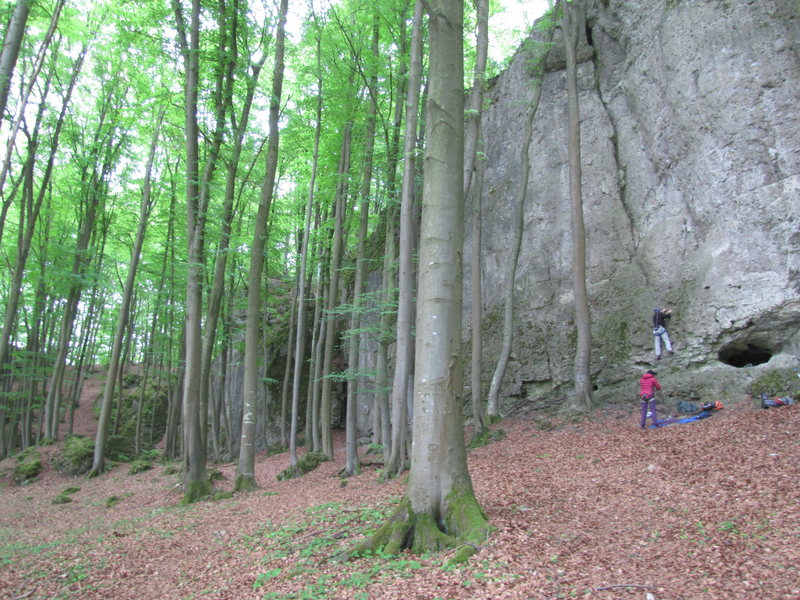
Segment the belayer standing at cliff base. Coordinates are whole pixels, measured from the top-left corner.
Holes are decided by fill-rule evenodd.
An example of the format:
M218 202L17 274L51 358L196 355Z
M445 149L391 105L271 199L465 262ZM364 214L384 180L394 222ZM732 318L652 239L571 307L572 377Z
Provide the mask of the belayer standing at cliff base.
M641 428L645 428L646 424L646 420L649 415L652 419L653 426L658 424L657 410L655 396L655 390L661 390L661 386L659 382L656 378L656 371L649 370L642 375L639 381L639 395L641 402L641 420L640 424Z
M655 307L652 319L655 350L655 357L658 361L661 357L661 342L663 338L665 349L672 355L673 351L670 338L666 328L666 320L672 316L672 311L665 308Z

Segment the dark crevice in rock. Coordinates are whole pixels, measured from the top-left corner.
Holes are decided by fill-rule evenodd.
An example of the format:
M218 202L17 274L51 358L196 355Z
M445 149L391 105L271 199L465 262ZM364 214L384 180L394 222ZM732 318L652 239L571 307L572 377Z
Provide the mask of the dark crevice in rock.
M593 71L595 78L595 94L603 107L613 132L611 142L616 169L619 200L626 218L631 238L631 244L627 248L631 262L637 266L643 277L645 286L649 286L648 271L642 263L637 249L639 241L636 236L635 219L630 210L628 205L630 193L626 184L626 175L619 147L620 137L617 123L614 112L609 105L609 100L604 96L602 83L604 79L604 60L612 60L611 57L601 57L602 48L594 46L594 32L587 18L586 27L587 42L595 49L592 58L594 67ZM624 49L605 33L601 27L597 32L600 47L603 41L608 45L617 45L615 53L620 61L625 57Z

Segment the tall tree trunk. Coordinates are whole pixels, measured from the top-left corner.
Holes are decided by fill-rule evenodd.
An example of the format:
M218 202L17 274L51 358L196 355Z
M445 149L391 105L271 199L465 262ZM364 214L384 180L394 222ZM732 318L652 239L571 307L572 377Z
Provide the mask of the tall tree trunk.
M261 199L257 214L248 275L248 298L246 324L243 393L243 414L241 439L235 487L237 491L257 488L254 467L256 424L255 420L258 373L259 338L261 318L260 293L260 283L263 267L266 230L274 189L278 158L279 130L278 126L284 71L285 24L289 0L281 0L276 38L275 58L269 116L269 145L265 175L261 191Z
M410 55L410 66L406 105L406 121L404 143L404 161L400 216L397 329L396 358L391 397L392 431L390 456L384 472L390 477L398 475L406 468L406 438L408 431L407 401L414 354L412 331L413 315L414 269L412 257L415 244L414 198L416 169L415 152L422 67L422 34L423 0L417 0L415 6Z
M312 375L310 379L312 384L309 388L309 399L311 406L311 425L307 424L306 445L313 451L318 452L322 449L320 418L320 408L322 392L323 358L325 339L327 333L328 321L323 314L323 305L324 299L327 295L327 284L323 285L322 280L323 275L321 269L318 272L316 288L314 296L315 300L314 327L314 343L312 347L312 361L310 368ZM310 444L308 438L309 432L311 437Z
M234 213L234 205L238 168L241 156L244 136L249 122L252 104L261 70L267 54L252 67L252 73L247 82L247 89L233 143L232 155L228 163L225 196L223 211L220 241L216 254L211 291L209 295L202 355L202 373L200 394L205 400L202 404L207 405L210 392L211 368L221 305L225 286L225 276L231 232L231 226ZM213 416L216 412L212 410L212 432L214 436L212 443L214 459L219 460L218 440L216 438L218 431L218 425ZM226 102L230 105L230 99Z
M575 325L577 333L574 373L575 384L572 408L576 410L590 410L592 401L592 387L590 369L591 345L590 317L586 279L585 233L582 201L581 178L580 119L577 83L576 51L579 29L578 0L563 2L563 25L566 55L566 72L568 104L568 145L569 167L569 189L572 223L573 255L572 275L575 310Z
M333 246L331 257L325 319L326 323L326 330L322 371L323 375L320 405L321 450L330 460L334 458L331 424L332 410L332 379L328 376L332 375L334 349L337 333L335 316L333 312L338 303L339 275L342 257L344 219L347 208L348 187L347 183L350 163L350 151L353 121L348 120L343 133L338 171L339 182L336 190L334 223Z
M30 76L22 92L15 116L12 121L10 134L7 139L6 150L0 174L0 193L2 193L6 179L11 169L17 135L25 119L25 114L31 96L37 88L36 81L43 67L57 27L61 12L67 0L57 0L52 10L50 25L38 50ZM45 109L48 87L54 73L50 72L42 90L36 92L41 96L39 111L40 115ZM2 217L0 221L0 240L2 240L3 229L9 200L4 200L2 208ZM86 51L85 45L75 64L82 66ZM70 96L78 74L73 74L72 82L68 87ZM59 120L63 121L66 107L62 106L62 115ZM58 53L58 47L55 48L54 55ZM20 3L24 3L28 0L20 0ZM9 194L9 198L13 198L13 194ZM1 119L4 112L0 112ZM81 71L79 66L76 71ZM7 86L11 81L6 81ZM11 58L10 52L7 58Z
M473 174L480 136L483 96L486 66L488 55L488 22L489 0L477 0L477 20L476 63L474 68L473 85L468 101L466 113L464 173L465 203L469 204L471 199L473 208L472 215L473 225L472 232L471 309L471 389L473 413L473 437L478 440L486 435L486 425L483 412L481 373L480 369L482 348L481 330L480 219L481 188L472 193Z
M407 24L408 19L407 15L410 2L406 2L399 13L399 45L401 60L398 72L391 137L387 141L388 152L386 182L387 195L391 204L385 214L384 260L382 273L381 296L380 300L385 310L381 310L376 363L376 382L375 403L373 418L373 442L383 445L383 456L384 464L388 464L391 453L391 430L389 364L389 346L395 341L396 329L393 316L387 308L395 304L397 245L397 223L399 212L400 194L397 188L397 165L400 160L400 136L407 93L409 40Z
M392 317L388 307L394 303L396 274L395 264L396 258L396 223L398 211L393 206L387 213L385 220L386 226L384 244L384 257L382 273L381 300L382 306L378 338L378 349L376 361L376 380L375 405L373 417L373 443L382 444L384 465L388 464L391 453L391 424L389 374L389 345L395 340L395 334L390 330L397 327L392 322Z
M503 331L503 342L491 383L487 403L487 411L491 421L499 417L499 395L511 353L514 325L515 280L524 227L524 204L527 193L530 170L529 149L532 136L533 122L540 101L545 66L555 25L554 21L549 30L548 43L535 47L536 55L533 62L536 76L534 80L533 95L528 107L520 151L518 186L515 198L512 247L507 259L506 268L507 277L504 287L505 293Z
M109 423L112 401L115 388L115 377L120 364L122 345L133 295L135 281L149 217L153 204L151 191L153 166L161 127L166 109L162 109L157 121L146 165L137 230L128 271L122 294L122 301L117 319L116 329L112 344L111 358L108 369L95 440L93 464L88 476L98 476L105 471L105 458Z
M2 50L0 54L0 120L4 117L12 76L18 56L31 6L34 0L18 0L14 10L3 40Z
M464 163L464 184L465 202L468 201L477 153L477 146L479 138L485 82L485 74L488 57L488 26L489 0L477 0L476 4L477 16L476 61L474 68L472 89L469 95L466 109Z
M348 368L351 375L348 383L346 417L346 457L343 475L349 477L356 473L358 466L357 441L357 402L359 387L359 362L362 295L365 275L365 248L369 218L371 182L373 171L373 160L377 107L376 99L377 76L373 71L369 78L368 87L372 92L365 133L363 177L360 191L359 224L356 258L356 265L350 326L351 336L349 341ZM372 52L374 65L379 59L379 12L373 8Z
M296 338L294 349L291 412L289 432L289 444L290 466L295 469L298 463L297 446L297 433L299 416L300 384L305 352L306 320L306 290L309 247L311 242L311 225L318 164L322 122L322 78L321 55L321 32L317 31L316 39L317 55L317 98L315 116L315 134L308 194L304 216L304 224L298 281ZM306 449L311 450L311 411L307 411L306 426ZM307 406L311 408L313 392L307 394ZM309 392L313 384L313 373L309 372Z
M484 405L482 391L482 263L481 259L482 237L482 196L485 167L485 160L480 160L477 165L475 175L470 186L472 217L471 278L471 382L473 421L473 439L478 440L484 438L487 432L487 421L484 417Z
M241 153L242 139L247 126L254 89L265 55L254 69L253 77L248 80L246 94L242 110L242 117L237 127L233 118L235 133L232 156L229 162L219 248L217 253L202 342L199 409L200 413L200 429L203 442L207 447L207 423L209 411L209 391L212 356L215 345L219 310L224 282L224 272L229 241L235 178ZM234 74L238 58L238 45L239 1L234 0L229 8L222 2L217 13L218 33L218 54L220 58L216 68L216 81L214 96L214 115L215 123L210 150L207 155L200 191L200 207L206 207L209 202L211 184L224 137L227 115L233 104Z
M185 68L186 192L187 234L187 259L185 321L185 362L183 378L183 427L185 476L183 503L191 503L209 495L211 487L206 474L206 449L201 429L200 388L202 340L201 330L202 310L203 254L202 248L205 218L200 201L198 101L199 72L200 0L192 0L189 27L185 24L182 11L181 0L172 0L177 23L177 31Z
M296 334L296 326L298 298L299 290L301 286L300 279L300 273L298 270L295 275L290 296L290 304L289 317L287 325L287 342L286 361L285 365L281 391L281 396L279 412L279 425L280 445L282 449L288 447L288 437L289 433L287 429L289 421L289 402L288 398L292 368L291 370ZM284 262L289 263L288 258Z
M409 482L406 496L394 514L360 549L383 547L392 554L404 547L412 547L415 552L437 551L448 547L459 546L450 562L464 561L487 536L489 529L486 518L476 500L467 466L462 413L461 346L463 213L464 209L463 180L463 3L459 0L435 0L429 3L430 35L430 88L427 113L429 137L426 146L421 240L414 393L414 439Z
M16 257L6 302L3 330L0 339L0 366L6 368L10 355L11 336L16 320L23 279L34 233L43 201L47 194L55 163L56 154L70 101L85 59L87 49L85 45L74 62L73 69L51 139L48 159L39 186L38 194L34 195L34 167L38 141L38 135L32 136L25 168L25 180L20 209L20 231ZM44 107L43 101L37 120L37 129Z

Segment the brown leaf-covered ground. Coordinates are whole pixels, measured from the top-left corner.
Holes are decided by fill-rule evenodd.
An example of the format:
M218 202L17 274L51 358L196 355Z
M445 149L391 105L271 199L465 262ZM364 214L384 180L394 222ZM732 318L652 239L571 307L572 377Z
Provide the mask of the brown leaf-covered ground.
M558 423L532 415L499 423L506 437L469 453L469 464L477 496L496 530L467 565L452 570L441 567L447 555L368 558L342 564L328 560L338 548L348 548L381 520L403 494L403 481L381 482L377 465L365 466L360 474L344 482L337 477L344 456L337 436L336 463L325 463L303 478L280 482L275 478L288 464L287 454L257 458L258 492L181 507L177 475L164 475L164 465L131 477L125 464L96 479L69 478L48 468L39 481L19 487L10 480L11 459L0 465L0 595L4 599L300 599L509 599L771 600L800 598L800 406L761 410L747 399L729 399L725 409L704 420L645 431L639 430L634 405L599 410L581 423ZM231 490L236 465L226 464L216 488ZM54 505L51 500L68 486L80 487L69 504ZM93 434L91 422L83 419L76 431ZM122 500L110 508L105 503L113 495Z

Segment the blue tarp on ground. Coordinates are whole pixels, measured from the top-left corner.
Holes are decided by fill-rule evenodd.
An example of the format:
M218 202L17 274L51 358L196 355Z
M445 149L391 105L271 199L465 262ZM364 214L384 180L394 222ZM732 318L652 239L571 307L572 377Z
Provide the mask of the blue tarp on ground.
M658 428L669 425L683 423L687 423L710 417L712 413L708 411L704 411L698 414L688 417L677 419L667 419L660 421L656 424L651 425L649 428L653 429Z

